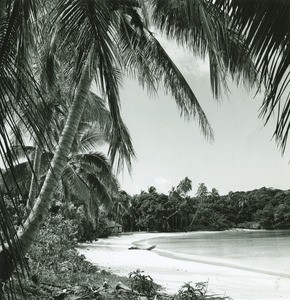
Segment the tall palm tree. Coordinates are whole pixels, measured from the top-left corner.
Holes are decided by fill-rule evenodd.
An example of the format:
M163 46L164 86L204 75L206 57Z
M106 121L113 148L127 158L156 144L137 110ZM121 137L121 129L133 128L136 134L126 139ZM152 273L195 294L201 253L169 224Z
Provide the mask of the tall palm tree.
M172 1L84 0L63 0L47 3L40 0L24 0L18 1L8 0L2 3L2 17L0 47L0 62L1 78L4 84L0 86L0 104L7 109L1 110L1 117L8 119L13 127L15 121L9 112L26 111L34 105L37 96L46 105L43 89L47 88L46 93L56 94L52 87L57 79L57 62L65 57L67 62L61 75L71 83L68 113L57 147L41 189L29 216L17 234L18 243L14 243L11 237L16 235L11 228L3 241L0 253L0 270L2 270L1 259L6 252L13 253L12 258L18 258L19 248L25 253L34 239L46 214L54 192L63 172L85 108L91 85L94 79L98 93L107 100L113 122L112 143L109 150L112 159L119 155L129 159L133 152L132 146L128 141L127 129L121 119L119 104L119 87L124 71L138 78L141 84L154 91L162 83L166 91L174 97L182 115L188 118L197 117L203 133L212 139L212 130L202 109L187 82L148 27L146 18L139 13L146 10L144 4L151 6L146 12L152 12L152 21L159 28L165 31L168 37L176 39L179 43L203 56L208 52L210 61L212 90L217 97L220 93L221 84L226 85L225 78L227 72L238 80L242 77L252 82L256 76L248 50L243 46L243 37L231 30L225 14L221 14L209 1L202 0L190 1ZM47 85L39 85L29 63L33 62L34 55L30 50L35 50L35 43L44 40L38 34L44 32L42 27L47 20L53 24L43 66L46 71L48 81ZM45 128L42 115L39 122L33 122L40 113L36 105L27 118L36 136L41 136L41 127ZM9 145L7 130L4 126L0 126L1 139L7 144L1 149L1 153L6 153ZM6 96L19 101L18 109L8 106ZM0 277L3 281L10 275L0 273ZM7 155L9 164L13 164ZM118 169L123 166L120 162Z
M196 194L198 202L198 203L195 214L193 215L190 223L188 227L189 228L191 228L192 225L196 219L199 212L207 198L208 194L208 189L204 183L200 183L198 186L198 188Z
M182 180L178 185L176 190L178 194L182 196L183 197L185 197L188 193L189 192L192 190L192 182L188 177L184 177L186 178Z

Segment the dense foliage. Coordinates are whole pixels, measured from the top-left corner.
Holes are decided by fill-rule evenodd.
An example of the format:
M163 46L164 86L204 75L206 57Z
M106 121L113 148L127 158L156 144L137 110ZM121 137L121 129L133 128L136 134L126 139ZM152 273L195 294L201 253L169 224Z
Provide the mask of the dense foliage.
M76 209L72 206L71 210L76 212L75 215L65 216L64 208L54 205L50 211L47 221L43 225L37 238L26 256L30 271L30 276L22 280L23 286L16 285L16 291L18 296L21 292L21 288L23 288L27 299L35 300L58 299L83 299L134 300L145 299L149 300L153 299L166 300L189 300L193 299L198 300L205 299L220 300L229 298L211 295L207 293L207 284L199 283L194 286L188 283L181 287L177 294L173 295L169 295L161 291L159 286L155 283L151 277L140 270L133 271L126 277L119 277L97 267L85 260L83 255L79 255L76 249L77 243L77 238L80 233L80 221L83 218L81 209ZM13 216L14 222L17 222L17 217L13 208L8 204L9 209ZM25 209L21 209L21 213L25 213ZM3 285L4 292L7 287Z
M171 191L168 195L157 193L155 189L151 187L148 192L142 192L138 195L131 196L130 205L127 211L122 215L122 220L125 230L132 231L144 230L155 231L178 231L201 230L221 230L238 227L260 229L286 229L290 228L290 190L283 191L278 189L264 188L246 192L231 192L227 195L220 196L215 188L210 193L204 184L200 184L195 197L190 197L185 194L180 193L178 189Z
M130 284L128 279L118 277L96 267L84 259L84 256L78 254L76 249L79 223L77 219L69 219L64 217L60 209L58 212L50 212L48 219L42 227L38 236L27 255L27 259L30 271L29 279L26 279L23 286L27 299L95 299L98 295L98 290L103 286L105 281L110 281L110 287L116 285L121 279L125 284ZM110 291L108 282L107 287L102 293L108 294L108 299L116 299L116 292L113 287Z

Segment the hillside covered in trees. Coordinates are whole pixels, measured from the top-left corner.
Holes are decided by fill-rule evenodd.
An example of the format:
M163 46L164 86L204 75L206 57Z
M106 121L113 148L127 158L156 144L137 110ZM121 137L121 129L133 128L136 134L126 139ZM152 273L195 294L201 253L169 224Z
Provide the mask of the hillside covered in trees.
M195 197L191 197L187 195L191 187L189 178L185 178L178 186L170 191L169 195L163 194L159 194L154 187L150 187L148 192L142 192L138 195L130 196L125 193L121 194L119 207L123 207L122 214L118 216L117 221L123 224L125 231L136 231L140 230L161 231L180 231L203 230L223 230L231 228L276 229L290 229L290 191L264 187L256 190L244 192L243 191L231 192L227 195L220 196L216 189L208 190L205 184L201 183L198 188Z
M89 241L114 234L112 224L121 224L124 232L145 231L175 232L211 230L216 231L234 228L263 229L290 229L290 191L264 187L250 191L242 191L230 192L226 195L220 195L216 188L209 190L204 183L200 183L194 196L188 196L192 189L191 180L186 177L176 187L172 187L168 194L158 193L155 187L151 186L147 190L133 196L124 191L120 190L113 197L113 201L110 207L106 209L101 206L94 215L88 215L86 204L72 194L70 203L63 201L61 192L55 195L55 200L50 209L50 214L53 218L56 214L69 222L73 222L76 240L80 242ZM16 215L12 203L7 199L8 212L13 215L15 225L20 224L22 218L25 214L25 200L19 208L22 213ZM25 186L23 188L25 194Z

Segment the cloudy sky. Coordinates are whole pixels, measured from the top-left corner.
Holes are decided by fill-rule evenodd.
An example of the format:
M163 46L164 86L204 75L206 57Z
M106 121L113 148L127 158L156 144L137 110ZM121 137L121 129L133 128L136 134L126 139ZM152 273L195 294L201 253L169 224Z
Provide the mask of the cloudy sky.
M275 123L274 119L265 127L262 119L258 118L262 95L254 96L254 92L249 92L243 87L237 88L233 83L229 82L231 92L218 103L212 96L209 81L209 73L208 64L180 49L171 42L161 39L162 44L182 71L207 115L215 134L215 141L211 143L202 136L196 121L187 122L181 119L173 98L166 95L161 91L153 98L140 88L137 82L125 80L121 96L122 100L122 115L130 131L137 156L133 164L133 170L131 176L125 171L119 176L121 187L131 194L138 193L142 190L147 190L149 186L155 186L159 192L168 192L171 187L177 185L186 175L193 181L193 195L199 183L204 182L210 189L214 187L222 194L238 190L249 190L265 186L284 189L290 189L290 155L288 146L283 158L272 137Z

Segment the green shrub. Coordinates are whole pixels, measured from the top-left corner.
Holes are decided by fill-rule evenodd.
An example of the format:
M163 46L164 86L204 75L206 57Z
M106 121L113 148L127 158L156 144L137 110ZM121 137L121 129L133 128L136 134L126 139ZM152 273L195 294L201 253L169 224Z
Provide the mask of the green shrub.
M131 288L141 294L143 294L148 297L149 297L153 296L156 292L153 280L149 275L142 274L144 273L144 271L140 271L140 269L137 269L137 270L130 273L129 274L129 278L132 279L131 284Z
M182 286L177 295L176 300L197 300L204 299L204 297L206 293L207 287L207 283L202 282L204 283L199 283L194 286L194 287L190 284L192 283L186 283Z
M85 270L89 270L92 266L84 260L84 256L80 256L75 248L77 243L76 234L77 236L77 227L72 220L65 219L61 214L50 214L47 220L40 231L36 240L36 241L28 253L28 259L32 277L36 283L40 279L45 282L48 281L50 282L56 280L59 275L65 276L69 273L74 273Z
M193 287L189 281L189 283L185 283L180 289L177 295L175 297L174 295L174 300L226 300L226 299L230 300L230 298L228 297L212 295L209 295L207 292L208 283L204 282L196 283Z

